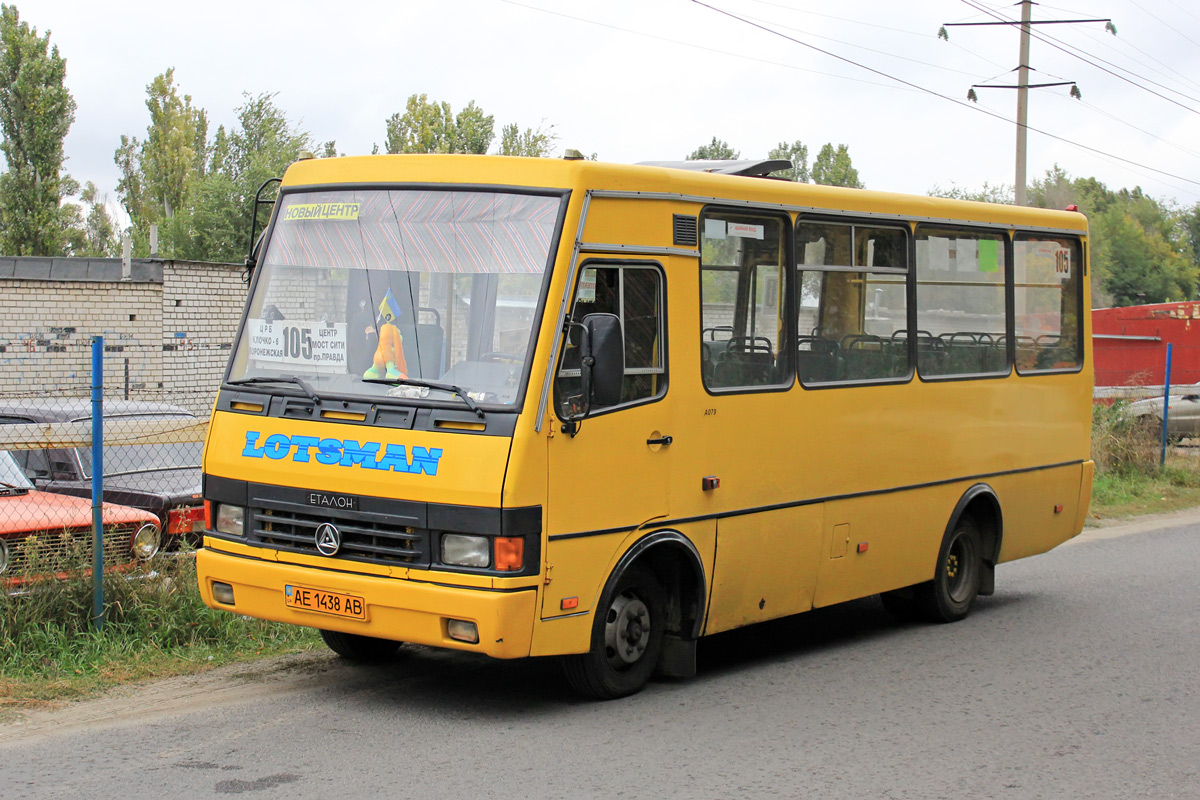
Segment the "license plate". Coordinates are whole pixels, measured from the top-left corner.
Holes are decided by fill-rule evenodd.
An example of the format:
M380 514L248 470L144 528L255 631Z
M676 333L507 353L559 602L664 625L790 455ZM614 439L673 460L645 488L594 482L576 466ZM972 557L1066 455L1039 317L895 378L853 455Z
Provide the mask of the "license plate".
M358 619L365 620L365 603L363 597L300 586L284 585L285 603L288 607Z

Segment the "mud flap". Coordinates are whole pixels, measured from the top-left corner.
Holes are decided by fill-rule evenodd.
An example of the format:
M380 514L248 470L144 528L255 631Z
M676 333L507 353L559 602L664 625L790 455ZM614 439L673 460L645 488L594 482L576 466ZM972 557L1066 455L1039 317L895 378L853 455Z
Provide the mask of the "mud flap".
M697 671L696 661L697 643L694 638L684 638L668 633L664 638L661 652L655 674L659 676L673 678L690 678L695 676Z

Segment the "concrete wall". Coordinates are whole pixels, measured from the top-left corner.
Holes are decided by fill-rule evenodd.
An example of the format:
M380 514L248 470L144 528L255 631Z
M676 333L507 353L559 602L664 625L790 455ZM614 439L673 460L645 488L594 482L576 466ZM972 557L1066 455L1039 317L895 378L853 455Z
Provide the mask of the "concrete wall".
M105 336L105 396L159 399L207 414L225 366L246 295L242 265L135 259L127 278L122 278L121 259L0 258L0 395L45 397L90 396L92 336Z

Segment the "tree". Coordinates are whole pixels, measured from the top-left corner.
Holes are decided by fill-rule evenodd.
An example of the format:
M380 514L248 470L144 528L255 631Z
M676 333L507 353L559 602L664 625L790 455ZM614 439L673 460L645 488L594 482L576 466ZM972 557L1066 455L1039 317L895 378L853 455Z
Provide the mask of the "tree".
M728 143L714 136L711 142L707 145L702 145L687 156L685 160L732 160L740 158L740 152L732 149Z
M544 130L540 128L536 131L528 127L522 132L516 123L510 123L502 128L499 155L534 157L548 157L552 155L558 136L552 133L553 125Z
M485 115L473 100L455 116L449 103L429 101L427 94L409 96L404 114L395 113L386 122L386 153L486 153L494 137L494 119L492 115Z
M1183 215L1183 223L1191 247L1193 262L1200 265L1200 202L1198 202L1190 211Z
M975 191L960 187L952 183L950 189L944 189L936 185L928 192L929 196L998 204L1014 204L1014 193L1012 187L1006 184L992 185L985 181L981 190Z
M1033 206L1062 209L1072 204L1089 217L1094 305L1128 305L1194 298L1200 271L1187 213L1149 197L1138 187L1113 191L1093 177L1073 179L1055 164L1043 178L1034 181L1028 194L1028 202Z
M839 144L835 150L831 143L826 143L815 158L811 171L811 176L814 183L826 185L856 188L864 188L857 171L853 166L846 144Z
M247 254L255 194L267 179L281 176L302 150L311 150L313 146L309 134L295 127L275 102L275 93L264 93L256 96L244 95L246 100L237 110L238 126L230 132L220 125L209 149L210 157L207 172L198 186L192 218L192 233L180 250L180 257L194 260L239 261ZM264 211L259 220L259 231L266 220Z
M1155 231L1148 230L1128 211L1114 207L1091 219L1093 241L1104 246L1093 246L1094 274L1102 277L1103 287L1111 296L1114 304L1120 306L1188 299L1194 295L1197 275L1195 263L1172 249L1170 243Z
M39 36L36 29L21 21L16 6L0 5L0 132L3 138L0 144L9 168L0 177L0 248L9 255L55 255L63 252L67 229L74 220L73 213L62 208L62 198L74 192L78 186L62 170L64 160L63 141L74 120L76 103L65 86L66 62L49 42L50 33Z
M100 195L95 184L89 181L79 194L82 206L64 203L63 208L64 214L69 218L70 224L66 231L65 254L70 256L87 257L113 257L119 255L120 243L116 227L106 207L106 198Z
M118 194L132 221L138 250L147 250L150 225L160 225L160 251L171 255L184 248L192 233L189 216L198 183L204 179L208 160L208 125L206 111L193 107L190 95L181 95L173 81L174 69L170 68L154 78L146 88L150 120L144 141L123 135L114 157L122 175L118 182Z
M791 169L783 170L772 173L773 176L797 182L805 183L809 182L811 178L808 165L808 148L800 139L792 143L782 142L768 153L768 159L786 159L792 162L793 166Z

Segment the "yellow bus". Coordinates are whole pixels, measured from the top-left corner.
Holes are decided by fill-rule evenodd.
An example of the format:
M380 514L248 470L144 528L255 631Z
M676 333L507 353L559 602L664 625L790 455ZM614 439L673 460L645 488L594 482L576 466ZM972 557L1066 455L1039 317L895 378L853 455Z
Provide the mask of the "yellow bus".
M1081 531L1090 496L1089 431L1092 381L1086 218L1074 213L791 183L766 177L787 162L695 162L617 165L580 160L429 155L304 160L289 167L257 255L246 310L215 405L204 458L207 528L197 562L202 597L212 608L319 629L330 648L350 660L384 659L406 642L511 658L561 655L569 684L587 695L608 699L637 692L652 675L691 676L699 637L879 593L890 611L948 623L965 617L977 596L993 593L997 564L1050 550Z

